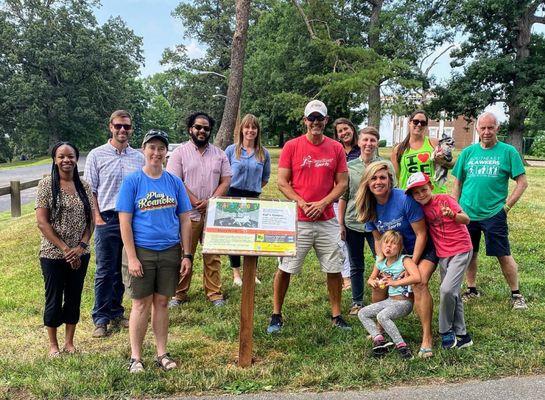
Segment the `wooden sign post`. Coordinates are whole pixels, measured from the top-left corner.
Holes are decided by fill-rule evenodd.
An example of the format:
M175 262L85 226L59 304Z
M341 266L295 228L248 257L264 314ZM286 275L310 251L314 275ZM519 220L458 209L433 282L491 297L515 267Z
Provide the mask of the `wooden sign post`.
M238 198L214 198L209 200L203 242L203 254L239 255L244 256L243 267L243 276L239 341L239 351L238 366L243 367L252 366L254 308L255 302L255 280L258 256L294 256L296 252L296 203L291 201Z
M254 310L255 300L255 282L257 262L258 257L254 256L244 256L243 267L243 279L241 303L241 309L239 341L239 352L238 365L241 367L249 367L252 363L253 339Z

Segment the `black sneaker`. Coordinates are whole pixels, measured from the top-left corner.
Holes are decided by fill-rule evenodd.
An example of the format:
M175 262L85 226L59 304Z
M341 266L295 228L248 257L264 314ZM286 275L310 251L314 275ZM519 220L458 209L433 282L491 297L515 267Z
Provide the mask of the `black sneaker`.
M383 340L374 344L374 346L372 350L372 355L377 358L381 357L388 353L391 347L391 342L387 342Z
M343 319L341 315L339 315L335 317L332 317L332 326L342 330L351 330L352 328L351 326L347 324L345 320Z
M405 346L397 348L397 350L401 358L405 360L410 360L414 358L408 346Z
M270 334L277 333L281 331L283 324L283 320L281 314L273 314L272 313L270 322L267 329L267 333Z
M456 348L460 349L472 346L473 344L473 342L471 336L468 334L460 336L456 336L457 342L456 344Z

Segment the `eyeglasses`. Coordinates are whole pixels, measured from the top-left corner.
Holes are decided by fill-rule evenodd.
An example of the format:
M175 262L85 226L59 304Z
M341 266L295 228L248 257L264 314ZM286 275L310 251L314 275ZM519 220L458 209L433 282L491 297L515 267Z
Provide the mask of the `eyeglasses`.
M204 126L195 124L191 127L197 130L197 131L204 130L206 132L210 132L211 129L210 126Z
M428 124L429 123L425 120L421 120L413 119L411 122L415 127L419 125L423 127L427 126Z
M320 122L324 121L326 117L321 115L310 115L305 118L310 122L314 122L316 121Z
M132 129L132 125L130 124L113 124L113 127L117 130L121 130L119 129L123 128L127 131Z

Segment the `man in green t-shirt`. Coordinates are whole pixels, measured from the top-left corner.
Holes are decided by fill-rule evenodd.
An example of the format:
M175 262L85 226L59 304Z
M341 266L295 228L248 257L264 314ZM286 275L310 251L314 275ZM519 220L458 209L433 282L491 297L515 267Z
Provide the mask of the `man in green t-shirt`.
M523 194L528 185L522 160L518 152L513 146L498 141L499 122L494 114L485 111L477 120L477 130L481 141L464 149L458 159L452 173L455 178L453 194L472 221L468 226L472 241L474 253L467 271L468 291L461 296L466 300L481 296L476 288L477 258L481 234L484 232L487 256L497 257L506 280L512 291L511 303L514 309L526 309L527 305L519 290L518 277L518 266L511 254L508 236L507 214ZM513 179L517 184L509 196L508 189L509 179Z

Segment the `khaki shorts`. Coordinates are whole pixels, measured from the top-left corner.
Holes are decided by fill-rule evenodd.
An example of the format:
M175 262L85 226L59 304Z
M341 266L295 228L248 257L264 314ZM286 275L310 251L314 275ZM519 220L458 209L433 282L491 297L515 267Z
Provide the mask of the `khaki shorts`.
M128 260L125 252L123 249L122 262L122 268L123 282L125 286L127 294L133 299L141 299L149 296L155 293L171 298L175 293L179 278L179 273L181 265L181 248L179 244L172 247L161 251L150 250L144 248L136 247L136 253L139 260L142 265L144 276L140 277L131 276L128 272Z
M328 273L339 273L343 270L344 254L341 247L345 244L341 241L340 234L340 229L336 219L334 218L326 221L319 221L313 222L299 221L297 227L297 244L295 257L283 257L279 265L279 269L290 274L296 274L300 272L308 252L313 247L321 266L322 271Z

